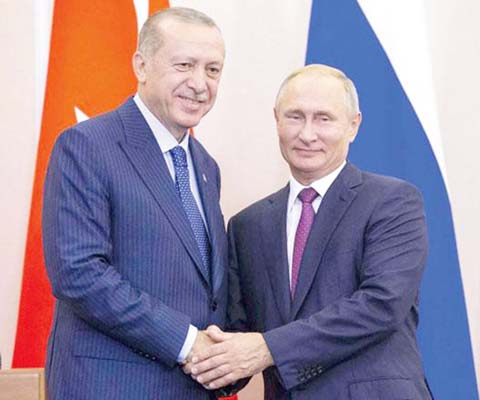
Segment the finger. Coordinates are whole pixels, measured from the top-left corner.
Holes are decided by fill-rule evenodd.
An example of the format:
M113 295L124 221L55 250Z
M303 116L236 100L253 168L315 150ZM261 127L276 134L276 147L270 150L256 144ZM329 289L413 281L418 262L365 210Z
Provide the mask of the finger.
M205 388L209 390L213 390L230 385L238 381L238 377L235 373L231 373L224 376L209 383L204 385Z
M234 372L232 364L222 364L215 368L199 374L196 376L196 380L201 384L206 385Z
M223 342L221 343L214 344L206 348L193 353L192 355L191 362L194 364L196 364L203 361L216 356L222 354L226 353L228 349L227 348Z
M224 354L220 354L220 355L209 358L196 364L193 364L191 370L193 375L199 376L199 375L228 363L230 363L230 360L228 356Z
M224 332L218 327L214 325L212 325L207 328L206 332L211 339L217 342L224 341L229 339L232 338L233 334L231 333Z
M190 363L185 363L182 368L182 369L185 374L190 375L191 373L192 364Z

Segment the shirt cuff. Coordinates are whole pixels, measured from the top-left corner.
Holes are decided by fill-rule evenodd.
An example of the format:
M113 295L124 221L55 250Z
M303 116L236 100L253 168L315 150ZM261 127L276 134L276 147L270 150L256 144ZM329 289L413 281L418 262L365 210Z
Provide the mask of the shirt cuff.
M191 325L189 325L189 327L185 341L177 357L177 362L179 363L183 363L189 354L193 346L197 336L198 330L195 326Z

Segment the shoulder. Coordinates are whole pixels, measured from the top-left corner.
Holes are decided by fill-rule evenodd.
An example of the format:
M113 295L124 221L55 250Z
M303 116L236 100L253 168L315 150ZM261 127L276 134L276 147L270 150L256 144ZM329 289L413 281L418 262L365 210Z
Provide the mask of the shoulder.
M116 155L117 143L123 135L122 121L115 110L109 112L79 123L68 128L57 137L52 150L49 164L52 169L56 166L62 170L71 169L98 171L99 174L103 174L109 159Z
M402 193L407 194L415 194L420 195L419 189L413 184L397 177L389 176L362 170L359 169L349 162L338 178L342 181L342 183L358 191L358 193L366 197L373 198L382 198L389 195Z
M68 128L60 134L57 140L67 142L71 140L81 140L97 142L115 139L119 137L118 132L123 129L121 119L117 110L112 110L112 111L99 115L78 123Z
M415 185L402 179L396 177L383 175L367 172L362 172L363 182L363 190L371 196L382 197L396 195L416 195L420 196L420 191Z
M287 185L281 189L255 202L242 210L233 216L230 221L236 224L248 224L252 222L258 221L259 219L265 212L273 207L281 207L286 206L286 202L288 198L289 189Z

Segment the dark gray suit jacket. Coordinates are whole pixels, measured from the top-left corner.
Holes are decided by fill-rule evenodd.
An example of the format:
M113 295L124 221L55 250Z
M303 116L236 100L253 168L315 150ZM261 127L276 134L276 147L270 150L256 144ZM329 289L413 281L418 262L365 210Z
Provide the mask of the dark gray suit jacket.
M265 371L265 398L270 399L292 398L297 399L360 400L430 399L415 336L418 319L418 291L427 255L427 235L422 199L416 188L400 180L362 172L348 162L322 200L305 249L294 300L290 298L286 241L286 212L289 190L288 186L249 207L232 218L229 225L230 273L229 324L235 329L265 332L264 336L276 365Z
M151 399L208 399L210 394L182 372L176 362L190 323L202 329L213 323L223 326L226 318L227 282L227 244L223 218L219 205L220 181L218 166L197 141L192 138L190 148L198 177L198 185L206 217L212 248L212 283L204 277L200 253L183 207L156 140L133 100L129 100L114 111L75 126L59 136L52 153L45 184L43 219L43 243L48 274L56 300L55 311L48 348L46 369L49 399L69 400L84 399L140 400Z

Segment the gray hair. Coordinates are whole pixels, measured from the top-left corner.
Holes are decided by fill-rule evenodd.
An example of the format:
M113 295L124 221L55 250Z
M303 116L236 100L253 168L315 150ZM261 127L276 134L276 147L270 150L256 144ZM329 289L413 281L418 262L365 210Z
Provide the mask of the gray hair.
M278 91L275 104L278 107L279 100L287 83L289 82L297 76L306 74L327 77L333 77L339 80L343 84L345 91L345 101L347 109L351 115L357 115L360 111L358 95L356 88L352 80L347 77L343 71L324 64L310 64L294 71L283 81Z
M151 15L143 25L139 33L137 51L143 54L147 57L152 57L163 44L163 40L160 28L162 22L168 19L173 19L179 22L208 26L209 27L214 27L220 30L212 18L201 12L190 8L178 7L169 8L163 9Z

